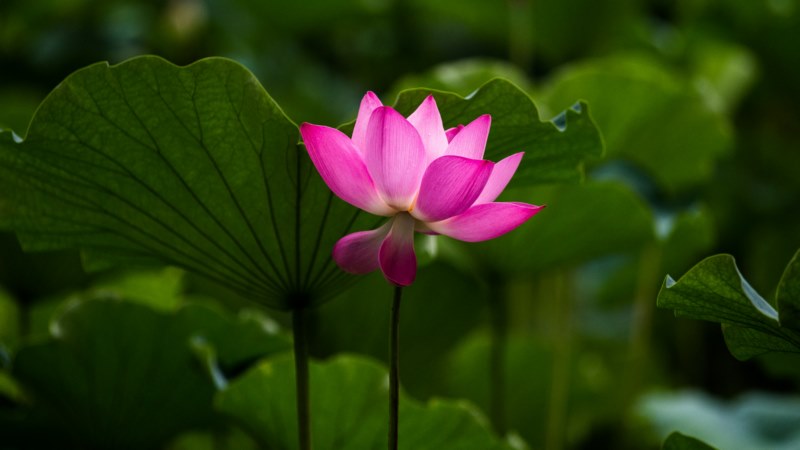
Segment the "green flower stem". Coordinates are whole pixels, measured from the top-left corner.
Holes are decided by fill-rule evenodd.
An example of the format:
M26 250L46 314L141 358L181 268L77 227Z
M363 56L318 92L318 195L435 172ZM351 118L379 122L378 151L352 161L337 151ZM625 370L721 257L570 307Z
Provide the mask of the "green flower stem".
M493 298L490 302L491 330L490 359L490 415L496 431L501 437L507 433L507 427L505 410L506 382L505 357L507 349L508 319L507 291L503 280L498 275L490 278L490 292L494 293Z
M639 270L633 308L633 317L629 350L629 360L624 404L627 408L632 404L641 386L643 373L646 366L654 309L656 302L652 299L656 298L662 275L661 270L661 249L658 244L654 243L645 247L640 255Z
M297 416L299 447L300 450L311 450L311 430L309 384L308 359L309 358L308 345L306 333L306 308L298 308L293 311L292 318L292 323L294 343L295 374L296 382L296 394Z
M398 450L399 388L399 319L402 291L402 287L398 286L395 288L393 300L391 308L390 343L390 398L389 417L388 450Z

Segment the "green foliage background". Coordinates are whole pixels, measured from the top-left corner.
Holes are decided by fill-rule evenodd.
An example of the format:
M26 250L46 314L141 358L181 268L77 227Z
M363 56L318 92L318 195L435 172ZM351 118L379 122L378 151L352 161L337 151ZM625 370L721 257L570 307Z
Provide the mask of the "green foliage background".
M421 237L417 246L423 267L403 306L401 367L403 371L405 448L656 448L675 430L722 448L797 448L800 278L800 136L798 132L800 5L797 1L538 0L534 1L310 0L300 8L285 2L247 0L39 1L8 0L0 3L0 160L0 244L0 449L52 448L293 449L293 394L286 310L301 302L313 303L310 321L316 448L382 448L389 289L378 273L357 280L334 271L326 256L345 229L367 229L375 221L331 197L298 151L296 125L305 121L335 126L351 121L366 89L407 114L428 93L435 92L448 127L488 112L494 117L487 155L494 159L525 150L524 164L504 198L549 205L543 212L509 236L475 245ZM490 372L498 321L507 324L502 384ZM120 163L108 166L78 152L75 135ZM663 448L706 448L694 439L674 433ZM152 141L167 158L131 158ZM274 197L250 188L266 179L275 182ZM120 107L126 95L141 103ZM206 96L194 98L188 82Z

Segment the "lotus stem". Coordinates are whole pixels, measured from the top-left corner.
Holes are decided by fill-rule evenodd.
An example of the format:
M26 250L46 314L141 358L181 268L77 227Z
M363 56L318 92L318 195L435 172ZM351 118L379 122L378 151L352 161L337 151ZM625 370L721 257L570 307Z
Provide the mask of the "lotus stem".
M389 419L388 444L388 450L398 450L398 430L399 408L399 384L400 380L399 365L399 317L402 293L402 287L396 285L392 305L390 319L391 323L390 328L390 392Z
M311 430L310 407L308 362L309 356L306 332L306 309L301 307L293 310L292 321L294 348L295 369L296 387L296 398L299 450L311 450Z
M629 358L626 388L626 393L624 397L624 405L627 409L633 402L641 386L643 373L646 365L655 304L655 299L660 281L662 257L660 248L656 243L651 243L642 250L638 266L639 270L633 308L633 317L629 345Z

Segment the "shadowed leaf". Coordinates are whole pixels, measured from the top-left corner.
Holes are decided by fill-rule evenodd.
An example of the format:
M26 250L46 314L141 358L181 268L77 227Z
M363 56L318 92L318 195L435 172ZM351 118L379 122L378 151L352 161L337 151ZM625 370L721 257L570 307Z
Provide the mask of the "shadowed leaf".
M80 70L63 81L40 106L23 143L7 132L0 135L0 227L15 230L27 251L74 247L82 249L87 268L102 268L112 264L170 264L198 273L267 306L285 309L317 303L331 297L346 285L347 276L336 268L328 254L336 240L358 224L359 213L333 196L316 173L298 142L299 132L248 70L229 59L209 58L181 68L156 57L139 57L115 66L99 63ZM363 215L360 219L371 224L375 221Z
M341 356L324 363L311 363L310 375L314 382L311 387L312 409L312 432L315 449L357 450L385 447L387 434L388 374L384 368L369 360L352 356ZM294 367L292 357L278 357L263 362L234 382L217 396L216 404L221 411L233 417L266 448L297 449L294 395ZM486 423L474 409L464 403L438 400L421 405L406 397L400 401L400 449L419 450L434 449L485 450L509 449L491 434Z
M623 158L633 162L643 169L668 192L681 191L705 181L713 174L715 161L731 147L730 124L722 115L710 108L688 83L650 59L637 56L615 56L582 62L562 69L541 92L542 102L558 112L578 99L587 101L606 142L609 158Z
M51 326L52 335L46 341L21 347L13 363L13 375L32 397L32 405L19 420L0 423L0 428L11 425L11 441L51 443L61 448L104 449L157 449L180 431L193 427L210 425L213 420L212 398L216 389L192 347L193 341L202 340L215 348L223 367L235 367L246 361L288 350L290 346L287 340L264 331L257 323L231 320L205 307L187 306L172 314L162 314L139 304L110 300L80 300L72 303Z
M662 446L662 450L714 450L714 448L695 438L677 432L673 432L667 437Z
M591 157L599 157L603 151L602 140L585 103L576 103L551 121L541 121L537 107L526 93L507 80L495 79L487 83L466 98L456 94L428 89L412 89L401 92L395 104L396 109L407 116L430 94L434 95L446 128L467 124L481 115L489 113L492 117L491 129L484 158L496 161L517 152L526 152L519 167L509 186L521 186L554 182L569 182L582 180L582 161Z
M699 263L676 282L668 276L658 296L658 307L674 309L676 316L681 316L721 323L729 350L737 359L747 359L753 356L770 351L800 353L800 328L796 326L793 307L800 302L800 298L796 297L794 288L798 283L797 254L787 268L780 284L778 299L779 310L755 291L739 271L731 255L715 255Z

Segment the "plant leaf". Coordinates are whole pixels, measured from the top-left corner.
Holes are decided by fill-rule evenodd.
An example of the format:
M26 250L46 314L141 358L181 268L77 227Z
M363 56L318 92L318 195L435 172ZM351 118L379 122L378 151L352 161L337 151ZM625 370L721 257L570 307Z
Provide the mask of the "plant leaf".
M387 431L388 386L386 369L371 361L353 356L341 356L324 363L311 363L312 434L315 448L340 450L378 448L385 446ZM292 356L285 356L266 360L235 381L225 390L218 394L216 401L219 410L231 416L266 448L297 449L294 395L294 372ZM404 396L400 403L400 448L420 450L431 449L456 449L469 450L508 449L489 432L485 422L474 409L463 403L435 400L423 406Z
M781 325L800 331L800 250L797 251L786 268L779 283L777 291L777 307L780 313Z
M353 227L368 228L357 220L375 222L332 196L298 144L299 132L248 70L234 61L218 58L205 59L181 68L156 57L133 58L114 67L101 63L81 69L62 82L39 107L23 143L7 132L0 135L0 228L14 229L26 250L46 250L68 247L82 248L87 268L101 268L113 264L170 264L198 273L270 307L285 309L319 303L346 286L347 275L337 269L328 254L336 240Z
M672 432L664 442L661 448L663 450L715 450L715 448L695 438L676 432Z
M729 350L738 360L745 360L769 352L783 352L798 353L798 347L795 345L779 337L750 328L723 324L722 329L725 340Z
M213 346L226 366L231 367L252 359L288 350L290 345L286 339L267 333L256 324L231 320L205 307L187 306L172 314L163 314L139 304L110 300L79 300L69 305L64 313L51 327L52 335L47 341L22 347L14 359L13 376L33 395L34 403L26 418L10 425L15 432L11 437L25 442L54 441L58 447L98 449L157 449L181 430L209 424L214 416L212 401L215 388L210 378L202 370L190 342L201 339Z
M794 326L791 320L784 324L783 314L779 315L777 310L754 290L739 271L732 256L728 255L717 255L708 258L699 263L676 282L668 275L658 295L658 306L675 310L675 315L720 323L724 325L726 342L732 354L741 360L768 351L786 351L800 353L800 330ZM784 275L781 286L790 286L796 282L795 258ZM790 298L785 294L792 294L791 286L782 297L784 304L798 301L798 298Z
M537 107L526 93L508 81L501 79L493 79L465 98L456 94L428 89L413 89L400 92L394 107L405 116L411 114L427 95L434 94L446 129L461 124L465 125L483 114L489 114L493 117L485 154L486 159L497 161L511 154L522 151L526 153L509 186L518 186L556 182L580 181L583 175L581 162L587 158L600 156L603 151L602 139L589 113L588 106L582 102L576 103L551 121L541 121Z
M681 391L653 392L642 394L635 407L636 414L650 428L661 436L665 436L679 430L703 441L708 447L699 447L703 449L714 448L729 450L776 449L795 449L800 445L800 434L796 425L800 417L800 399L795 395L750 391L732 399L719 399L697 390L683 390ZM690 446L677 448L698 448ZM687 442L679 439L676 443Z
M561 70L541 92L543 103L557 111L582 98L591 105L593 114L607 144L608 156L628 159L646 171L666 190L672 192L680 191L707 180L712 175L715 161L731 147L730 123L719 113L710 109L686 82L649 58L627 55L585 61Z

